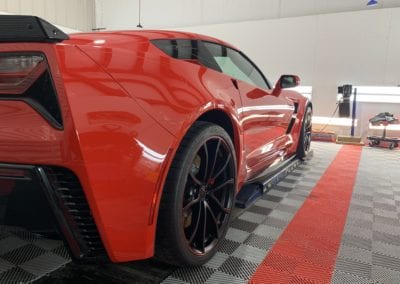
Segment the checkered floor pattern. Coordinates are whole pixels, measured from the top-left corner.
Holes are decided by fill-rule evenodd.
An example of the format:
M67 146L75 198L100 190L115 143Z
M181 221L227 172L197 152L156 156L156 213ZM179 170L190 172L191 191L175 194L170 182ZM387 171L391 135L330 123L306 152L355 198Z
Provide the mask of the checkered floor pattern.
M40 237L34 234L28 232L20 228L0 226L0 283L30 283L58 269L71 261L67 249L61 241L46 239Z
M233 221L225 239L216 256L200 268L179 268L161 283L167 284L200 283L233 283L247 283L267 254L275 242L283 232L327 168L333 160L341 146L335 144L313 143L314 155L312 159L305 162L259 200L250 208Z
M337 260L332 283L387 283L400 284L400 151L392 151L385 149L364 147L362 154L360 164L344 232Z
M400 284L400 151L391 151L387 149L364 147L344 231L331 282L335 283L353 283ZM178 268L162 282L167 284L200 283L247 283L256 270L309 195L316 184L333 160L341 146L331 143L321 143L313 142L314 155L312 159L305 162L247 210L242 212L234 219L218 252L207 264L197 268ZM0 283L30 283L70 262L67 250L60 241L42 239L21 229L0 226Z

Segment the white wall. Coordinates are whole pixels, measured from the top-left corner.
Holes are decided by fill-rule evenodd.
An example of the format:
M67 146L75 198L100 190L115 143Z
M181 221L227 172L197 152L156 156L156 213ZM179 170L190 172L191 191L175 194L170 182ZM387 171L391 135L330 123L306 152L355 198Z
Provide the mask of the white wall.
M141 0L142 25L146 28L183 26L177 29L207 34L223 39L236 45L247 53L260 67L271 81L275 81L282 73L294 73L301 76L303 85L313 85L313 97L317 115L329 116L335 107L337 86L347 83L355 85L400 85L400 52L400 8L379 8L400 6L400 0L381 0L378 9L365 8L367 0L250 0L173 0L167 1ZM136 28L138 21L138 8L139 0L96 0L97 26L109 29L121 29ZM359 11L328 14L324 12L358 10ZM221 24L203 25L214 22L226 22ZM309 16L294 17L298 15L318 14ZM255 20L253 19L274 18L270 20ZM251 21L242 21L250 17Z
M313 99L315 107L315 114L323 116L330 116L335 107L337 86L349 83L356 85L400 85L400 8L374 10L321 15L259 21L192 27L181 28L184 30L211 35L230 42L244 50L259 66L272 81L276 81L281 74L288 73L298 74L302 79L302 84L313 86Z
M379 0L379 5L372 7L366 6L368 0L167 0L141 0L141 11L142 25L146 28L164 28L205 25L221 23L281 18L352 11L396 7L400 7L400 0ZM97 13L97 28L103 27L109 29L130 29L135 28L138 23L139 0L95 0Z
M246 1L232 0L172 0L168 1L142 0L142 23L145 28L171 27L182 26L176 29L212 35L232 43L247 53L259 66L271 81L276 81L281 74L292 73L300 75L303 85L313 85L313 100L316 116L330 116L336 106L337 86L349 83L356 85L386 85L391 86L400 84L400 8L387 8L400 6L400 0L382 1L378 9L366 8L366 0L253 0ZM136 28L138 21L138 0L121 0L117 1L96 0L97 18L97 26L109 29L119 29ZM359 126L356 133L364 136L368 134L368 119L379 112L388 111L400 116L400 105L360 103L358 108ZM338 133L345 134L350 130L346 128L338 129Z
M70 32L76 30L87 31L91 31L95 24L94 0L0 0L0 11L14 14L27 15L33 15L41 17L54 24L67 27L66 32Z

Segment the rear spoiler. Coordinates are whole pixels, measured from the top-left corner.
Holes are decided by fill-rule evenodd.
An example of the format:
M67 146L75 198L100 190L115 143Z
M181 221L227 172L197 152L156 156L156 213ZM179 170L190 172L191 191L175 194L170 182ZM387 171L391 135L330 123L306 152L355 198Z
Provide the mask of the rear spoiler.
M40 18L35 16L6 15L0 15L0 43L9 42L51 42L49 43L60 42L69 39L68 35L66 34L55 26Z

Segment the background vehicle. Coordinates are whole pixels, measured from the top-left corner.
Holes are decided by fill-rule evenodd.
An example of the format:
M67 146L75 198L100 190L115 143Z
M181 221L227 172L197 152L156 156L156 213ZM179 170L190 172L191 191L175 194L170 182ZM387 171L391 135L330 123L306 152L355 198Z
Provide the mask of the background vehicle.
M284 161L294 155L305 157L310 145L312 107L305 97L286 89L298 85L299 78L284 74L273 88L258 68L238 49L217 39L189 33L162 31L129 31L76 34L69 37L41 19L25 16L0 16L0 162L2 223L9 225L23 225L36 232L49 233L54 224L67 242L75 259L93 259L106 258L118 262L147 258L154 255L167 262L182 265L199 265L208 260L216 250L227 229L235 195L244 184L257 182Z

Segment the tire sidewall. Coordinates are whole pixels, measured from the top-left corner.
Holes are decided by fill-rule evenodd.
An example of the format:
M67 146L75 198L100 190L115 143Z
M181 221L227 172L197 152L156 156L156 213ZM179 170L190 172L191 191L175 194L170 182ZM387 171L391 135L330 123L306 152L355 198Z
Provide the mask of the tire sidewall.
M206 255L197 255L192 252L187 243L182 224L183 224L183 218L182 214L183 206L183 199L188 176L191 168L190 166L197 153L204 143L213 137L219 137L223 139L228 146L232 156L234 167L234 177L235 181L234 186L230 194L231 208L233 208L234 201L234 197L236 190L237 177L236 158L234 147L230 138L223 128L219 127L220 126L210 124L210 126L202 129L189 144L184 150L182 154L184 158L177 173L177 177L181 177L176 180L176 189L174 192L174 204L172 204L174 213L172 223L174 227L172 232L175 236L175 239L179 242L176 244L181 254L181 256L187 264L195 266L203 263L210 259L218 248L221 242L221 239ZM225 236L226 231L228 228L228 224L222 232L221 237ZM230 222L231 215L230 213L227 222Z
M297 156L301 159L306 157L310 149L305 149L304 145L304 141L306 133L306 127L305 122L306 124L306 119L310 111L310 115L312 115L312 110L310 106L307 106L305 110L303 118L301 127L301 131L298 143L297 152ZM310 147L311 145L311 139L310 141Z

